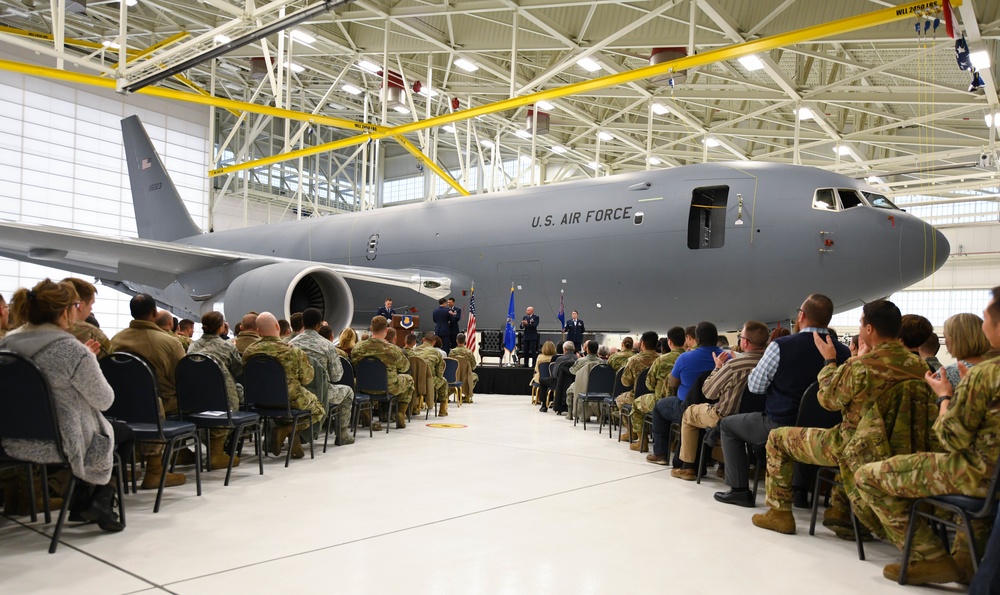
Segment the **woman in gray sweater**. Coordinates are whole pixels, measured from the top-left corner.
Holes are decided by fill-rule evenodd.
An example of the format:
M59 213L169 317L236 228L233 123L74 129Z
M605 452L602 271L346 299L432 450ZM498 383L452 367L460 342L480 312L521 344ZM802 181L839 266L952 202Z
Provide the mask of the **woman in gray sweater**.
M73 474L80 480L73 504L74 517L96 522L104 531L121 531L124 527L111 507L115 489L111 480L113 449L117 444L125 454L131 451L134 437L125 424L111 424L102 414L113 402L115 393L102 375L95 354L100 345L93 341L83 344L67 331L76 320L79 298L72 284L45 279L31 290L19 289L10 301L13 320L21 326L7 335L0 343L0 349L12 351L31 359L45 375L50 387L64 450ZM59 461L54 442L23 440L4 440L0 446L11 456L41 464Z

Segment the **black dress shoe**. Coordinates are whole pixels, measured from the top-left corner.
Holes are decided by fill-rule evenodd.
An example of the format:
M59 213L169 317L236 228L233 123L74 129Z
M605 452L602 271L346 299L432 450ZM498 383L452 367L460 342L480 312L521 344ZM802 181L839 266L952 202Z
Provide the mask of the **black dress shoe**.
M544 406L540 407L539 412L543 412L544 413L548 411L547 407L543 405Z
M750 490L738 491L732 490L725 492L716 492L714 495L715 500L728 504L751 508L755 508L755 503L753 494Z

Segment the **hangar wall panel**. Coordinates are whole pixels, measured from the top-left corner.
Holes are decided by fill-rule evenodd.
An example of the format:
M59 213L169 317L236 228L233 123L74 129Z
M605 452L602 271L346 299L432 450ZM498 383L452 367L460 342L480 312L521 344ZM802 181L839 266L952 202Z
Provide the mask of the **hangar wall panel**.
M207 225L208 109L136 96L124 97L102 90L68 85L0 71L0 219L42 224L114 236L137 236L119 120L136 113L143 122L197 225ZM71 274L57 269L0 259L0 292L8 301L17 287L30 286L46 276L58 280ZM94 311L108 336L129 324L128 296L101 286Z

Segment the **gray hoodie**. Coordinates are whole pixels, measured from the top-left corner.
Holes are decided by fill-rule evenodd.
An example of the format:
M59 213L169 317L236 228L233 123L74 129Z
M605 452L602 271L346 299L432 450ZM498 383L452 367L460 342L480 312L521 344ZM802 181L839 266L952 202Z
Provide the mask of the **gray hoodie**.
M105 485L109 482L113 461L113 431L110 424L101 413L113 403L114 393L102 374L96 358L86 347L65 331L53 324L28 325L9 334L0 343L0 350L13 351L33 360L45 375L49 383L64 450L74 475L85 482L96 485ZM23 440L4 440L2 446L13 457L37 463L55 463L60 461L54 442Z

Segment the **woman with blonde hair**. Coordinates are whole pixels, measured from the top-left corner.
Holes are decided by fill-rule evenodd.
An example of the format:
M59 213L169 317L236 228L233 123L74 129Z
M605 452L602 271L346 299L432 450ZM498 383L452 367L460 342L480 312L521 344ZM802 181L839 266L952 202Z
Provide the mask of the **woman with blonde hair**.
M985 354L990 350L990 344L982 329L983 321L978 315L970 313L961 313L949 317L945 322L944 326L945 346L950 355L956 359L956 363L943 367L944 374L938 377L946 377L954 389L961 380L957 363L962 363L967 369L986 360Z
M350 357L350 354L353 348L358 342L358 335L353 329L348 327L341 332L339 336L337 347L343 357Z
M555 344L551 341L547 341L542 345L541 352L537 357L534 369L534 374L530 384L531 387L537 387L540 385L539 380L539 367L542 363L547 365L553 359L556 354L556 349Z
M83 344L67 331L75 324L81 301L72 283L55 283L46 278L29 290L21 288L12 297L12 314L21 327L0 341L0 350L12 351L32 360L47 378L64 451L72 472L80 481L72 505L73 515L87 521L96 521L103 531L120 531L125 528L111 506L115 490L111 477L114 447L118 446L120 454L126 456L134 449L134 435L125 424L112 424L101 414L114 402L114 392L103 376L95 356L101 345L92 339ZM42 464L60 461L53 442L11 439L3 441L2 447L10 456Z

